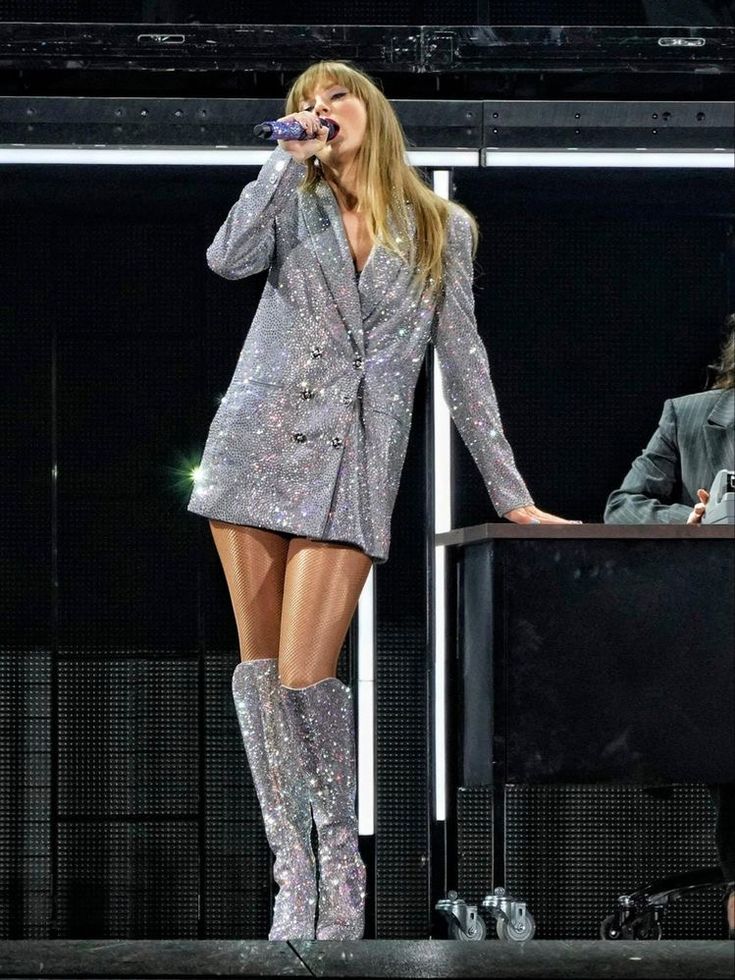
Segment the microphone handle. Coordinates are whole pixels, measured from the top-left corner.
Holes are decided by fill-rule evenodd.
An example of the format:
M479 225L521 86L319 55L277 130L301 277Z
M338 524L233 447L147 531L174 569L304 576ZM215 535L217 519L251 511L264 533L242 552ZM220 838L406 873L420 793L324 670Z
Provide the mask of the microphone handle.
M271 141L284 140L306 140L312 138L298 121L294 120L285 121L271 120L256 125L253 130L254 135ZM332 139L336 133L335 125L329 120L321 120L321 125L329 130L328 140Z

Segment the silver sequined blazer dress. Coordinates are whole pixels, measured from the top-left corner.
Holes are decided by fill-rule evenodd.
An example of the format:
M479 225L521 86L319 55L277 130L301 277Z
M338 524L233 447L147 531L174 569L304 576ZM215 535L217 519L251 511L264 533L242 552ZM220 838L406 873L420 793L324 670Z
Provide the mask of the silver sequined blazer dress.
M379 564L388 559L392 514L407 448L416 382L429 344L436 348L450 412L484 479L494 507L500 515L532 501L503 432L486 353L475 322L470 227L464 214L455 207L449 221L446 254L446 289L438 303L410 291L411 268L398 257L376 243L358 280L336 199L324 180L313 193L298 188L306 168L277 146L254 181L246 185L206 253L210 269L228 279L239 279L268 269L267 281L228 388L212 420L187 510L209 518L356 545Z

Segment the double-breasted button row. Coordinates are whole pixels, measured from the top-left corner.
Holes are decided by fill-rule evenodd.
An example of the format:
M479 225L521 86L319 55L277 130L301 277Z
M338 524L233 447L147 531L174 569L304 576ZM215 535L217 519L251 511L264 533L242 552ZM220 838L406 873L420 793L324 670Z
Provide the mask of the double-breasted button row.
M301 432L294 432L292 435L293 441L300 443L305 443L307 440L307 436ZM331 445L335 448L341 448L344 444L342 437L336 436L331 438Z
M303 400L311 400L316 394L316 390L303 383L300 393ZM310 348L311 359L315 359L323 356L325 352L325 348L319 344L313 344ZM348 392L343 392L340 396L341 403L348 405L354 403L354 395ZM331 438L331 445L335 448L342 448L344 444L343 437L336 436ZM307 441L306 435L301 432L294 432L292 435L293 440L298 443L303 443ZM356 370L362 370L363 364L363 357L358 355L353 358L353 365Z
M303 400L310 400L314 398L316 394L316 390L305 385L300 390L300 395ZM340 401L344 404L348 405L354 403L355 397L351 392L342 392L339 397Z

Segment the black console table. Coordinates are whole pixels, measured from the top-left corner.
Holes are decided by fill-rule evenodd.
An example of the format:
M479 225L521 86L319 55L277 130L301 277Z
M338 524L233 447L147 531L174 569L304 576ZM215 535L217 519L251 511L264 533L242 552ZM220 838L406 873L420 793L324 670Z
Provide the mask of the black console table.
M493 786L495 884L503 883L505 786L515 783L637 782L645 785L724 782L735 780L735 565L735 528L679 525L519 525L484 524L436 535L436 544L447 546L447 650L448 814L458 786Z

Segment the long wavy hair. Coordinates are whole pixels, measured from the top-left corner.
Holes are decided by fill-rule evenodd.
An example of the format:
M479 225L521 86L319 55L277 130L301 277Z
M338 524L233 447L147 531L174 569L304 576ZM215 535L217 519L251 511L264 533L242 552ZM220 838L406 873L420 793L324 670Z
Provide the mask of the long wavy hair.
M726 319L724 328L729 331L720 351L719 360L708 366L715 374L710 388L730 389L735 388L735 313L730 313Z
M432 295L438 296L443 286L444 270L443 255L450 207L461 207L442 198L430 188L417 170L406 161L406 139L394 109L373 80L358 68L346 61L320 61L310 66L293 81L286 99L286 114L296 113L321 85L334 84L343 86L363 102L367 116L365 136L356 156L357 211L363 213L370 236L415 268L414 285L428 288ZM306 191L313 191L320 180L324 179L316 160L314 156L306 162L306 173L302 186ZM471 223L474 255L478 237L477 222L470 212L463 208ZM395 223L399 234L394 238L389 223L389 215ZM410 233L409 208L415 223L415 237Z

